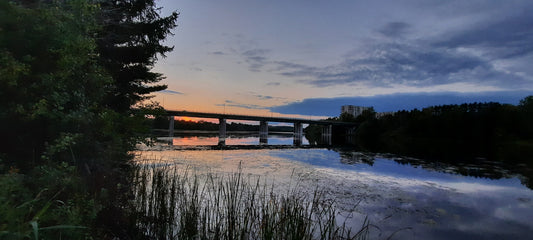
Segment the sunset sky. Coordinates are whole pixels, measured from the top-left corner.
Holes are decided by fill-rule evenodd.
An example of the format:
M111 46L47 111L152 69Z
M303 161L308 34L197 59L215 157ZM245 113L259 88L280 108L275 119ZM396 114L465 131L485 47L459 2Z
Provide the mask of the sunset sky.
M308 1L200 0L166 0L158 2L164 17L172 11L179 12L178 26L165 44L175 46L174 51L159 61L154 69L168 77L162 82L169 85L167 90L157 93L155 99L167 109L234 113L274 116L293 114L321 116L338 116L342 104L374 106L377 112L419 108L431 105L486 101L517 104L520 99L533 93L533 1L485 1L469 0L431 1L423 0L401 1L325 1L312 0Z

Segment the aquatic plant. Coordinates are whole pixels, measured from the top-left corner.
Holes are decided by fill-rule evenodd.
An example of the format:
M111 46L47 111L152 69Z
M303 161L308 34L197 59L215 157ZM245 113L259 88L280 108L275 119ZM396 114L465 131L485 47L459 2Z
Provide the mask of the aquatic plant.
M365 219L360 229L353 231L343 223L338 223L334 199L326 199L323 192L316 188L312 195L299 191L296 183L285 193L276 192L273 185L268 185L259 179L243 175L240 168L235 173L224 176L212 174L194 174L190 168L180 169L168 163L138 163L134 178L134 196L135 220L140 234L149 239L263 239L267 240L284 239L364 239L368 238L369 222Z

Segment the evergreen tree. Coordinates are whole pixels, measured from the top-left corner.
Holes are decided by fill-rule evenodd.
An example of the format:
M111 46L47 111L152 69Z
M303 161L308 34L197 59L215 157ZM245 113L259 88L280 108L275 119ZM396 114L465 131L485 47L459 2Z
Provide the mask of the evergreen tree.
M132 105L148 98L149 93L166 89L166 85L156 84L163 79L162 74L151 72L158 55L163 56L174 48L166 46L161 43L176 25L178 13L174 12L169 16L163 18L159 14L159 10L155 5L154 0L118 0L116 1L101 1L101 14L99 20L102 27L99 33L97 42L100 61L114 80L114 88L107 97L107 102L112 109L121 112L128 111Z

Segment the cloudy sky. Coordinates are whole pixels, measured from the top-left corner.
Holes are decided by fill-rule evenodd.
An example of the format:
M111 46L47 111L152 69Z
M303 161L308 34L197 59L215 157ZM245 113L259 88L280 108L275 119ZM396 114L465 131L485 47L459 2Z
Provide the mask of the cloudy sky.
M240 113L281 116L285 114L296 114L322 116L337 116L343 104L374 106L377 111L393 111L433 105L480 101L494 101L517 104L520 99L533 93L533 1L424 0L380 1L340 0L336 1L302 0L200 0L159 0L163 16L174 10L180 13L175 35L168 38L167 44L175 46L174 51L159 61L154 70L165 74L166 78L163 82L170 88L156 94L156 99L166 108L180 110Z

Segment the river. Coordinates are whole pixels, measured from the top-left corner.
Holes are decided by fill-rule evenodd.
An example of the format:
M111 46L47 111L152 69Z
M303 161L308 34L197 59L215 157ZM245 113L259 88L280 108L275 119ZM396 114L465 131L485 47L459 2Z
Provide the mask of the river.
M363 153L341 148L306 148L288 147L292 142L292 136L281 134L269 136L268 145L279 145L279 148L255 149L215 150L201 146L218 144L218 138L211 134L189 134L178 134L173 138L159 138L164 142L151 147L139 146L137 159L155 159L183 168L188 168L198 174L212 173L221 175L233 173L240 167L243 174L259 178L266 183L274 185L281 190L297 187L304 192L312 192L317 187L327 193L327 197L335 200L342 220L355 229L359 228L366 217L371 222L370 239L465 239L530 239L533 234L533 191L525 185L528 180L525 176L511 172L499 164L480 160L477 164L453 165L385 154ZM226 145L260 145L258 136L229 134ZM309 145L308 141L304 140L303 145Z

